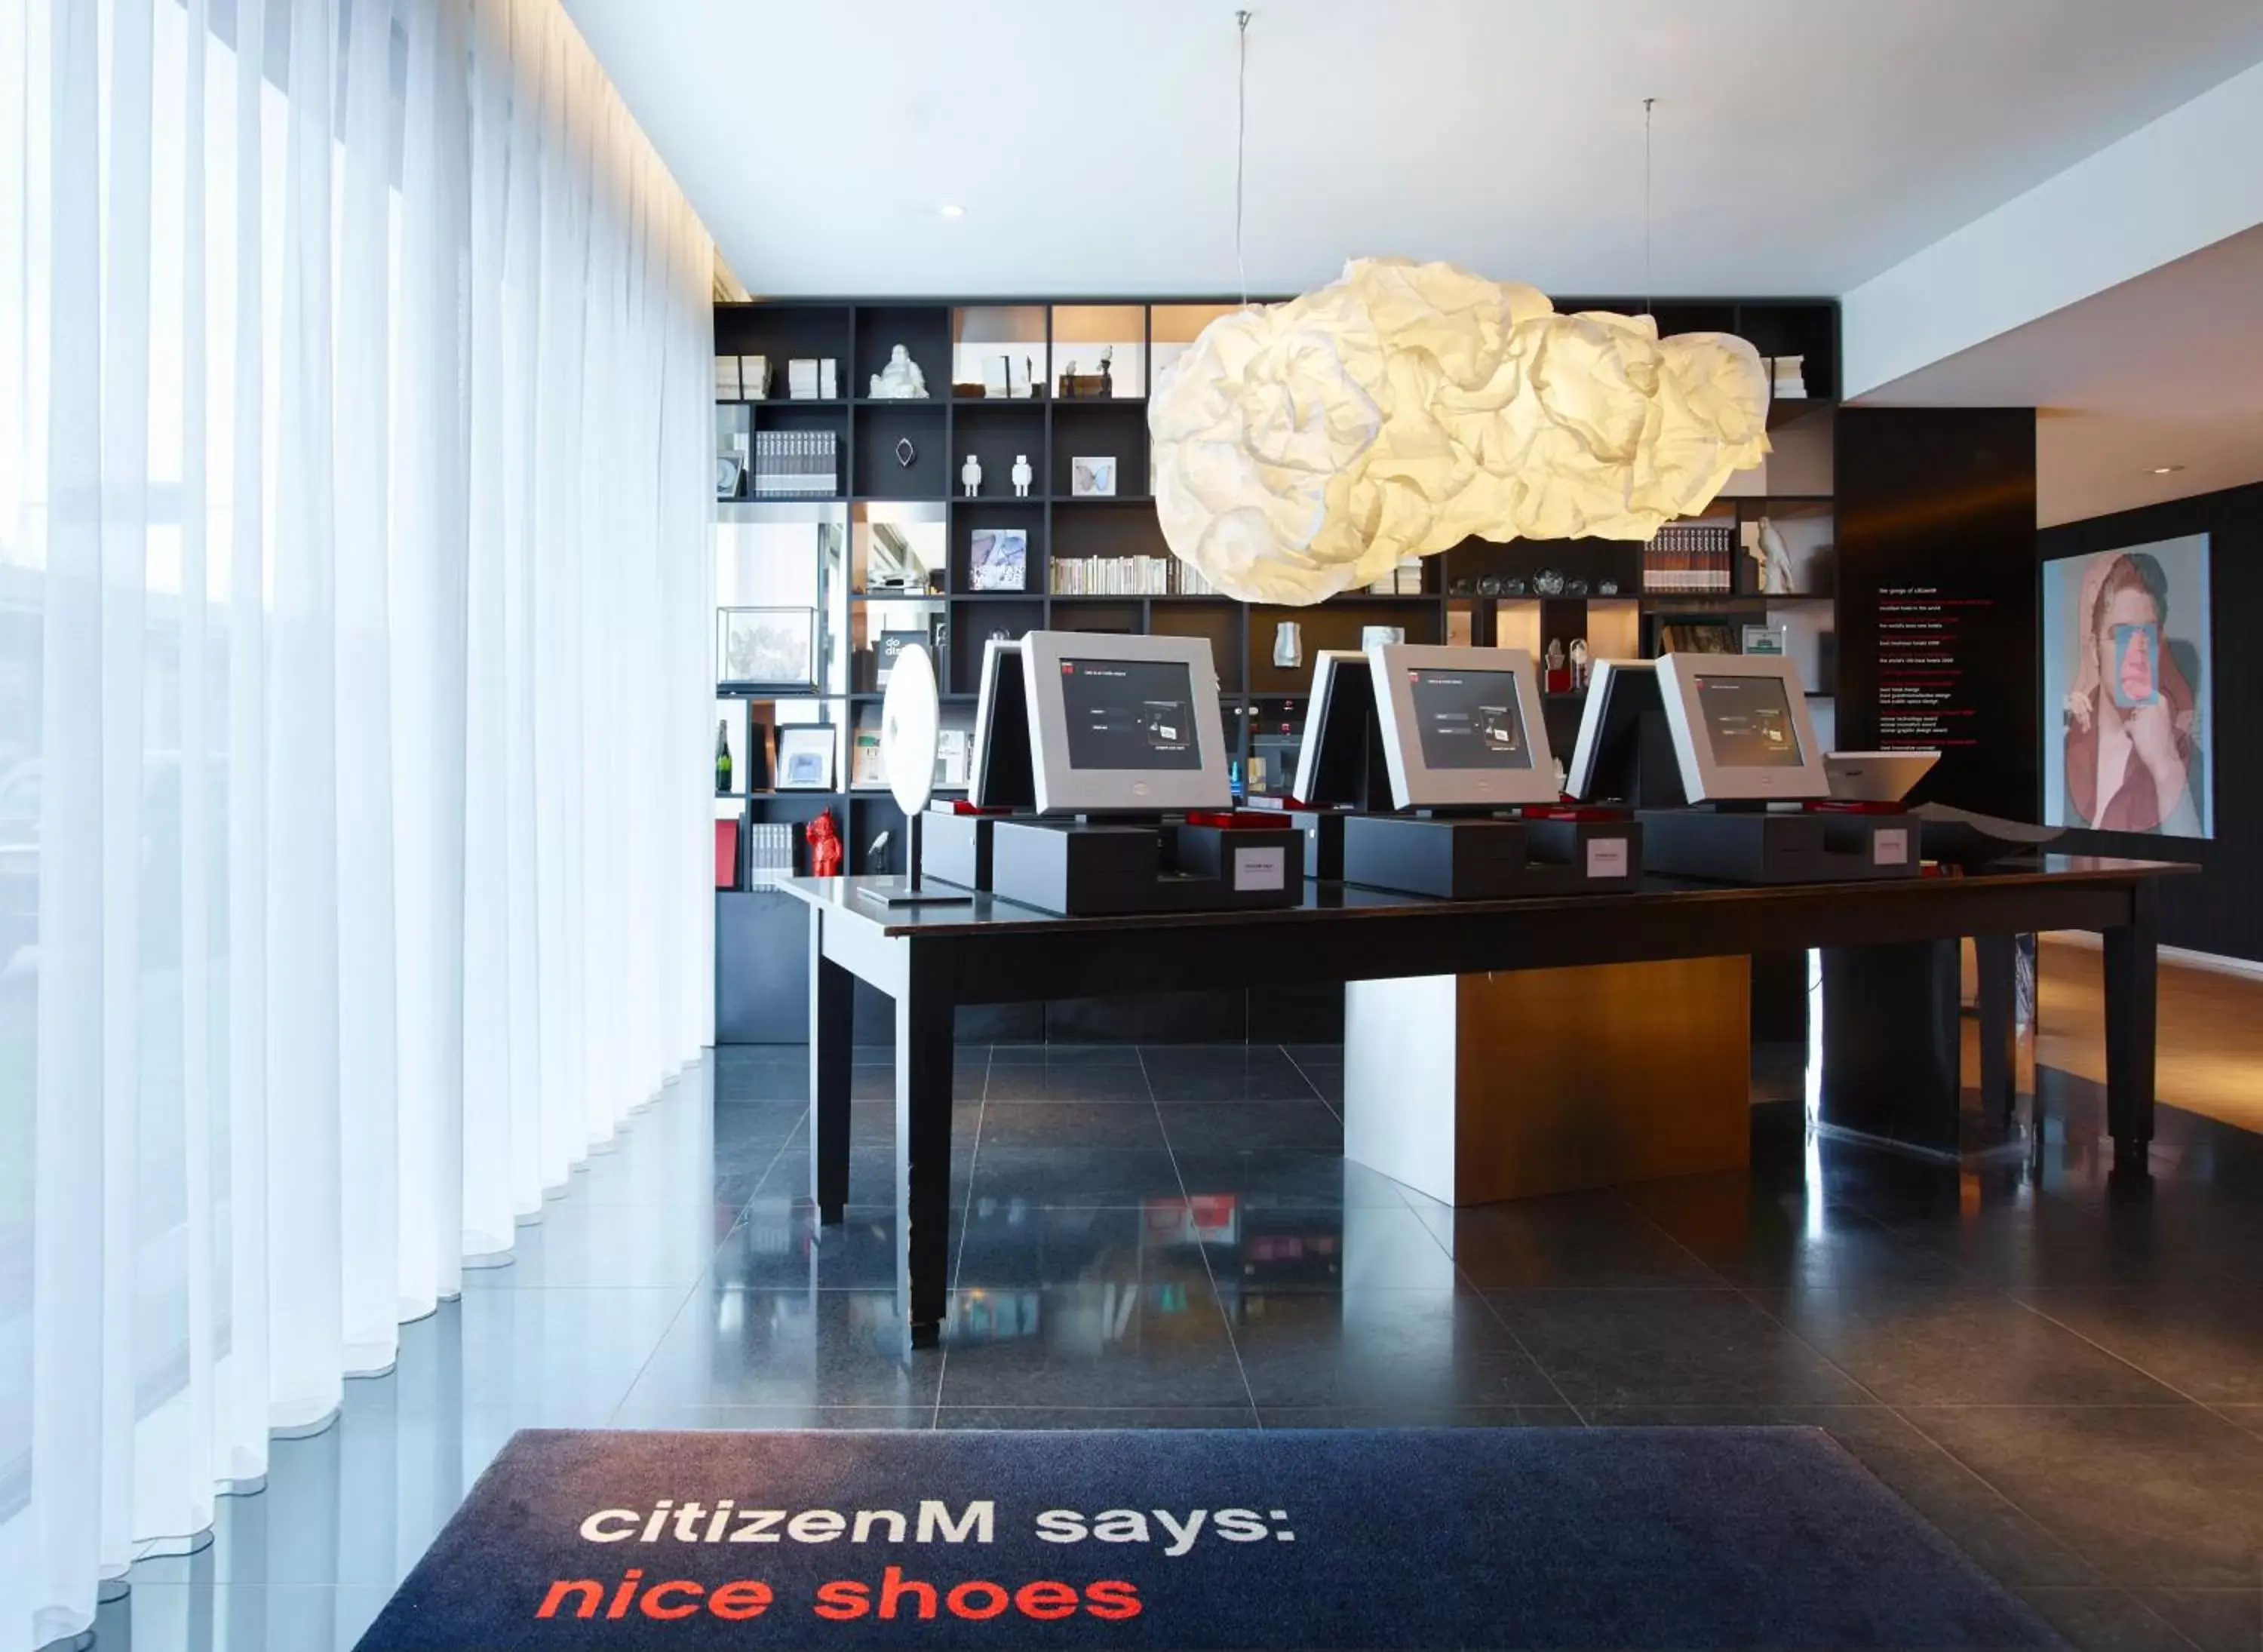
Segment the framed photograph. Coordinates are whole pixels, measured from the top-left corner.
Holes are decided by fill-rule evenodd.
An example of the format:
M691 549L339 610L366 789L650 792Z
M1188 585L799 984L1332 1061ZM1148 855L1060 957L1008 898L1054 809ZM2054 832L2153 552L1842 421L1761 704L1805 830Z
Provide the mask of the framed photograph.
M2204 533L2045 562L2042 569L2043 823L2076 829L2202 838L2214 836L2214 771L2212 745L2213 624L2209 536Z
M796 724L781 726L777 733L777 761L776 788L779 790L832 790L835 743L835 728L831 724Z
M1783 656L1787 650L1787 632L1785 627L1762 624L1746 624L1741 627L1742 652L1748 656Z
M1027 590L1027 530L1019 528L1005 529L977 529L972 533L970 552L970 589L976 591L1023 591Z
M717 671L719 685L741 691L807 692L817 689L818 612L811 607L727 607L718 610Z
M1078 456L1072 459L1072 496L1114 496L1117 493L1117 459L1113 456Z
M743 467L740 460L734 455L718 455L716 462L716 496L719 500L734 500L740 496L743 475Z

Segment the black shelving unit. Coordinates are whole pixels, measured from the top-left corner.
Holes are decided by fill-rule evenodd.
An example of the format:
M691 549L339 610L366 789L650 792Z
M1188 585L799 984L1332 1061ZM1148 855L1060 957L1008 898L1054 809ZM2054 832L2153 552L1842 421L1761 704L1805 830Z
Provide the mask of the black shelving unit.
M1211 594L1054 592L1055 569L1082 558L1169 557L1146 486L1150 466L1146 407L1159 342L1158 316L1231 308L1226 297L1225 299L766 300L716 308L718 352L770 357L773 389L784 389L789 359L832 356L842 377L831 401L743 401L750 428L833 431L842 466L836 495L734 502L742 505L837 505L848 537L862 508L917 506L941 513L944 554L939 591L857 594L821 608L827 625L871 602L919 603L945 616L938 670L946 706L970 717L986 637L1042 628L1205 635L1211 640L1238 774L1262 745L1280 750L1279 715L1261 718L1259 704L1300 708L1318 649L1357 647L1367 626L1402 627L1409 642L1524 641L1543 654L1548 640L1605 627L1625 641L1597 652L1657 651L1658 628L1678 614L1732 624L1836 604L1827 590L1767 597L1741 549L1732 557L1735 589L1717 596L1645 592L1640 544L1604 540L1469 542L1422 562L1420 593L1348 592L1314 608L1276 608ZM1831 453L1839 370L1839 311L1834 300L1663 301L1653 307L1662 333L1724 330L1749 339L1763 355L1801 353L1808 397L1776 403L1770 423L1821 454L1783 492L1723 497L1713 519L1786 513L1834 538ZM805 819L823 803L845 818L849 869L864 872L871 838L882 829L899 844L902 824L886 793L847 790L856 711L880 699L852 674L849 725L836 764L843 789L749 799L750 820ZM1094 349L1056 334L1065 313L1137 310L1137 366L1136 395L1066 397L1057 377L1071 356L1088 363ZM1039 366L1030 397L964 395L953 383L954 346L971 312L1041 317L1024 337L996 346ZM971 535L986 526L1028 533L1026 591L974 591L966 580ZM920 367L929 394L926 400L874 399L864 392L898 343ZM1482 595L1481 581L1533 583L1544 569L1586 583L1586 597ZM1072 492L1073 461L1086 455L1114 459L1118 493L1097 497ZM1558 692L1549 697L1551 735L1567 755L1579 715L1579 695ZM1276 627L1290 620L1301 631L1300 663L1274 664ZM1642 310L1638 298L1560 299L1558 310ZM984 470L978 496L958 491L959 467L971 453ZM1030 496L1013 494L1009 467L1023 453L1036 478ZM896 451L900 437L913 443L909 462ZM1269 764L1262 785L1285 779Z

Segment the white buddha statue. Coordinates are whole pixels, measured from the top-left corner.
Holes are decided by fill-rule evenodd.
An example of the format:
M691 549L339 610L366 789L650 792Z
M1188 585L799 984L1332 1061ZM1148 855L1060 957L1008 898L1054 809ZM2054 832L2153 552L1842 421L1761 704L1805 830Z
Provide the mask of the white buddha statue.
M890 358L885 368L870 378L869 395L874 399L925 399L929 394L921 369L911 359L905 345L898 344L892 348Z

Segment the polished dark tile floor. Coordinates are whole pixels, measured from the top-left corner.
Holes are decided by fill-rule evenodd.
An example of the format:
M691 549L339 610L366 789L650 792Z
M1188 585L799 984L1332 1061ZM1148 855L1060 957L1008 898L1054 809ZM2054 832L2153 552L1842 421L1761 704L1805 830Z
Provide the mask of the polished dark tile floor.
M148 1651L348 1648L499 1446L518 1426L880 1428L1802 1423L1818 1425L2085 1648L2254 1647L2263 1641L2263 1140L2165 1109L2150 1187L2111 1183L2095 1087L2046 1072L2040 1149L1973 1170L1779 1131L1754 1170L1456 1213L1341 1158L1340 1052L1329 1047L999 1048L962 1050L955 1093L955 1288L943 1351L907 1358L896 1290L888 1065L858 1069L850 1220L821 1235L806 1200L806 1066L799 1052L726 1049L682 1078L522 1233L515 1265L471 1276L463 1300L407 1330L396 1375L351 1384L342 1424L317 1438L278 1445L264 1495L225 1500L214 1544L189 1557L148 1556L104 1622L100 1644Z

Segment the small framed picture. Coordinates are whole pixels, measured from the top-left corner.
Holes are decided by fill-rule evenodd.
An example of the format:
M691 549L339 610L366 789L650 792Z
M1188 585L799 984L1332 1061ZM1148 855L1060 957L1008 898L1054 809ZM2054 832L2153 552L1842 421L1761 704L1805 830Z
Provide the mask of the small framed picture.
M818 613L813 607L725 607L718 610L717 671L719 686L746 692L806 692L816 690Z
M1113 456L1078 456L1072 459L1072 496L1114 496L1117 493L1117 459Z
M1742 652L1748 656L1782 656L1787 650L1787 627L1762 624L1746 624L1741 628Z
M796 724L781 726L777 731L777 790L832 790L836 733L831 724Z
M1019 528L1004 529L976 529L971 533L968 585L974 591L1022 591L1027 590L1027 530Z
M740 495L744 470L740 459L731 455L718 455L716 462L716 496L719 501L736 499Z

